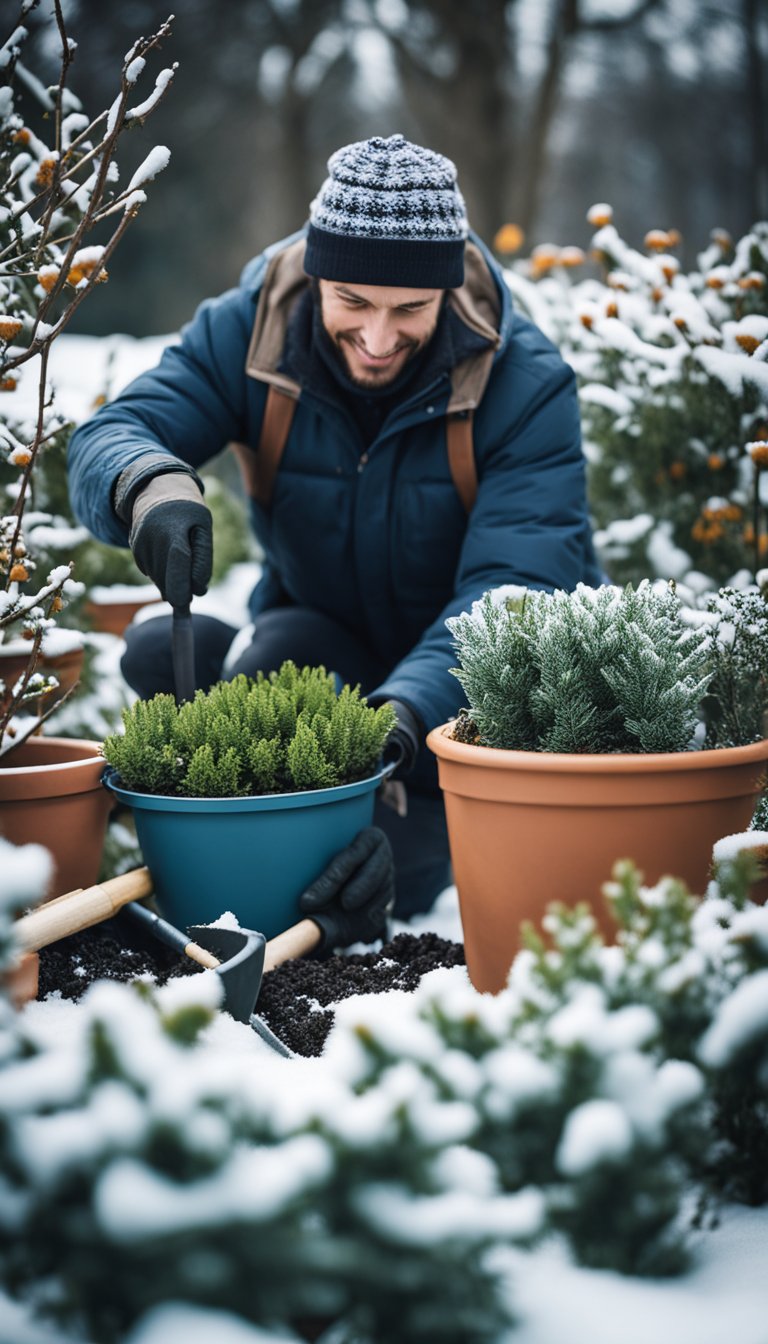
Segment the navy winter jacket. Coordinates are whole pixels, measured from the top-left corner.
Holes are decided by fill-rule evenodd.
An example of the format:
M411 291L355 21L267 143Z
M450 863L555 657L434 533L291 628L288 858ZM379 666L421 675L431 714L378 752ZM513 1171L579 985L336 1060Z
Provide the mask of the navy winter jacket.
M359 429L342 399L301 387L284 372L282 358L288 319L308 282L302 270L303 234L269 248L246 268L240 287L202 305L177 344L166 350L157 368L145 374L74 433L69 450L70 487L75 514L103 541L126 546L127 530L113 509L116 478L133 463L141 480L167 467L201 468L232 441L258 446L268 384L273 383L299 399L268 510L251 499L252 522L267 559L251 602L254 614L287 603L319 609L358 635L391 669L374 696L400 699L415 708L428 730L455 715L464 698L460 684L448 671L456 662L444 619L466 609L488 588L514 583L536 588L572 590L578 582L599 583L586 504L584 467L574 375L542 332L512 310L510 295L494 260L476 237L467 244L466 284L447 299L469 331L485 337L482 351L429 384L407 392L364 455ZM446 454L445 416L447 412L473 412L478 494L468 519L453 484Z

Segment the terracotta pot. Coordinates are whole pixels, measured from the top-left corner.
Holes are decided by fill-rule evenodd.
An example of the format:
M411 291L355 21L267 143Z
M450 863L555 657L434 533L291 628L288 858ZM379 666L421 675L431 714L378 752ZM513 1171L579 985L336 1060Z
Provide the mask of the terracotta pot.
M95 631L121 636L138 612L148 605L156 604L162 600L159 594L155 596L145 596L130 600L107 602L88 601L85 606L85 611Z
M105 765L98 742L52 737L33 737L0 758L0 834L16 845L34 842L42 844L52 853L55 867L48 895L57 895L76 888L92 885L97 881L108 815L115 803L100 782Z
M432 730L426 742L438 758L439 778L445 801L452 862L459 895L469 977L477 989L497 993L504 985L518 945L521 920L540 921L551 901L589 901L605 932L612 938L614 930L600 893L616 859L632 858L651 884L667 873L684 879L694 893L705 891L714 841L748 827L768 758L768 740L742 747L681 753L638 755L573 755L492 749L456 742L450 736L452 723Z
M66 692L80 679L86 650L81 646L53 656L41 655L37 665L37 671L41 673L50 673L57 677L59 686L47 695L25 702L25 712L38 713L43 703L47 707L61 699ZM12 686L25 671L28 663L28 655L23 653L5 653L0 645L0 676L7 686Z

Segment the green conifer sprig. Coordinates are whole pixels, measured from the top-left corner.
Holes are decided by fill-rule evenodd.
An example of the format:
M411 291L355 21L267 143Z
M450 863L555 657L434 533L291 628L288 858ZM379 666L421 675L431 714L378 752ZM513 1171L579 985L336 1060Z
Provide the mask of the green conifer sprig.
M699 707L712 676L707 655L708 636L705 630L686 627L680 616L680 602L671 588L656 589L646 580L635 589L578 587L574 593L528 593L524 602L499 602L489 593L472 610L448 621L461 666L453 670L468 696L470 714L479 731L481 744L494 747L563 753L650 752L681 751L692 747Z
M357 686L336 692L334 676L321 668L299 668L286 661L278 671L216 684L209 692L198 691L193 701L178 707L171 695L159 695L123 711L124 732L107 737L103 750L107 761L116 768L125 787L139 792L209 798L253 795L331 787L366 777L373 772L396 718L390 705L369 709Z

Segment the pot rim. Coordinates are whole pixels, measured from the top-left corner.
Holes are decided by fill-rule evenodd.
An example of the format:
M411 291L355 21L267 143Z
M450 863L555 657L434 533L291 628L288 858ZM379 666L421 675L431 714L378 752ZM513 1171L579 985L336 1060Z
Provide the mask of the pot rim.
M486 767L502 770L526 770L537 773L601 774L662 773L690 770L708 770L760 761L768 758L768 738L740 746L667 753L614 753L594 754L556 753L486 747L455 741L447 735L456 721L452 720L432 729L427 737L427 744L439 759L456 765Z
M115 767L107 765L101 781L105 788L126 805L149 811L219 812L276 810L302 806L311 807L372 791L397 768L392 764L386 764L371 776L344 784L316 789L290 792L208 798L144 793L131 790L116 781L120 778Z
M3 764L7 756L12 758L13 746L0 758L0 770L4 778L16 778L31 774L36 775L48 771L75 771L87 764L92 765L95 760L103 760L100 742L94 740L48 736L26 737L18 747L27 747L39 742L42 746L52 745L58 747L65 745L74 749L87 748L86 752L72 760L46 762L38 765L29 764L21 766Z

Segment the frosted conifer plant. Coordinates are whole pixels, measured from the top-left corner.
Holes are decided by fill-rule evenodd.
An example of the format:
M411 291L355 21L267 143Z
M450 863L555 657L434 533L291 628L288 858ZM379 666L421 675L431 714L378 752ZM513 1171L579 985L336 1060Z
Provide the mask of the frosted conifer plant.
M478 732L478 744L499 748L575 753L684 751L694 746L701 702L711 679L705 629L684 625L678 595L668 586L653 587L647 579L637 587L592 589L580 584L574 593L529 592L522 598L487 593L467 612L445 622L453 635L460 666L452 670L467 694L470 717Z
M18 646L27 658L22 674L0 682L0 753L24 739L51 710L38 708L57 683L39 670L41 651L61 609L79 592L66 562L47 572L38 568L33 547L34 529L47 521L39 514L24 513L34 504L34 470L45 450L66 437L67 427L57 408L47 374L52 345L83 301L108 278L108 263L146 199L146 185L167 165L170 154L164 146L155 146L125 186L120 184L117 157L118 143L126 130L143 124L169 88L176 66L161 69L150 92L139 93L147 61L171 31L167 22L133 44L116 76L113 104L95 116L86 112L68 84L78 45L68 36L61 0L53 0L52 22L56 26L60 56L58 81L47 88L23 61L29 34L24 22L38 0L22 0L18 20L0 47L0 644ZM22 116L20 89L26 97Z

